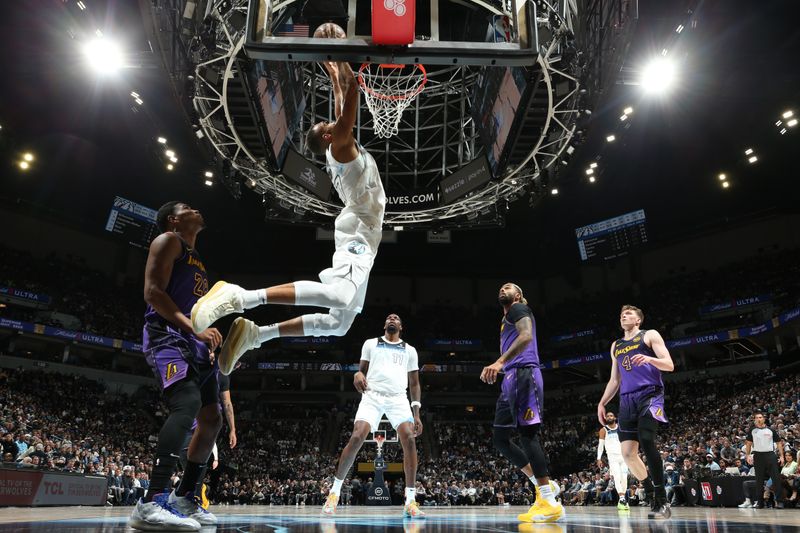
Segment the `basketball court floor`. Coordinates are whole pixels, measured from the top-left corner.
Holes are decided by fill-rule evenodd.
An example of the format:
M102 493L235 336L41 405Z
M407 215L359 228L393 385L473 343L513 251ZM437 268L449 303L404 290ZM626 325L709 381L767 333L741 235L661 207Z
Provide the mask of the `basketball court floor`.
M516 519L517 514L527 509L522 507L482 507L426 508L427 518L420 520L402 520L400 507L360 507L340 509L335 518L321 518L317 508L299 507L239 506L231 507L217 506L212 509L220 519L219 526L202 529L209 532L264 533L274 532L281 533L422 532L431 533L471 532L598 533L606 531L619 531L624 533L667 532L792 532L800 531L800 510L752 510L700 508L675 508L671 520L663 521L647 520L646 509L633 508L629 513L619 514L615 508L583 507L568 507L566 519L556 524L521 524ZM105 533L131 531L125 524L131 508L58 507L54 508L0 508L0 532L101 532Z

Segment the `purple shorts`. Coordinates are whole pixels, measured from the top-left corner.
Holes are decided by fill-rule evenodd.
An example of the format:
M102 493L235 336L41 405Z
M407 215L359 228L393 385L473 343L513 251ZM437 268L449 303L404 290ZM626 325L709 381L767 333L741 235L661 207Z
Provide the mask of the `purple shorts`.
M496 410L494 422L494 427L507 427L528 426L542 423L543 395L543 381L541 370L535 367L520 367L506 370L501 385L501 393L496 405Z
M664 404L664 391L662 387L656 386L649 386L631 392L620 395L620 409L618 418L621 433L631 434L638 432L639 420L643 418L649 418L664 424L668 423L665 413Z
M146 321L143 332L143 350L147 361L163 390L186 377L190 366L196 370L201 366L210 365L209 352L208 346L192 335L186 333L163 321Z

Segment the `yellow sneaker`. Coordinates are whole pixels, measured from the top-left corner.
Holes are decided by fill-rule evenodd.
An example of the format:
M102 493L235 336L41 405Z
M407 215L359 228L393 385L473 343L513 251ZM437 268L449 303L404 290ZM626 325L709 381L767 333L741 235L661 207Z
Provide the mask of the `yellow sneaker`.
M322 514L330 516L335 514L336 510L336 505L337 507L339 496L333 493L330 493L327 498L325 503L322 509Z
M538 487L535 487L535 502L529 509L526 513L521 514L517 516L518 520L524 522L531 522L533 521L532 517L539 514L541 507L541 502L545 500L541 495Z
M427 515L420 509L418 504L415 500L414 502L404 505L404 517L413 518L423 518Z
M564 507L558 502L554 505L542 498L538 508L529 510L525 515L520 515L518 518L524 522L532 522L536 523L549 522L555 522L564 518ZM529 516L530 520L525 520L522 516Z

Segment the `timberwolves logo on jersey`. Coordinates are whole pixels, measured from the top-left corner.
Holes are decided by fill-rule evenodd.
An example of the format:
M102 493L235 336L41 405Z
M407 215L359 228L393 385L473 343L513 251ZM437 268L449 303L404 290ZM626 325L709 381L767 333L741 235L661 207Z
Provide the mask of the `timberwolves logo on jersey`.
M347 244L347 251L355 255L360 255L364 254L367 250L367 246L365 244L358 241L352 241Z

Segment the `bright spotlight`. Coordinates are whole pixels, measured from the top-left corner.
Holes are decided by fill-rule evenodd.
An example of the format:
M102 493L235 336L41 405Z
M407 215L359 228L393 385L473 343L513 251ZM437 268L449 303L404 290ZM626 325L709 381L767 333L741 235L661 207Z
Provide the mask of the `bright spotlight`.
M752 164L758 161L758 160L757 156L754 155L748 158L748 162Z
M123 56L120 47L115 43L103 38L96 38L84 45L83 50L89 65L92 69L101 74L111 74L120 69L123 65Z
M592 169L597 168L598 164L596 162L592 162L588 167Z
M718 179L721 181L725 181L727 177L726 176L724 173L720 173L718 176Z
M34 158L33 154L28 152L28 153L23 154L23 159L27 162L31 162L35 159Z
M628 106L623 110L623 114L628 115L632 114L634 110L633 109L632 107Z
M170 171L174 169L174 165L170 163L166 165L167 170L171 170Z
M586 175L592 175L594 173L594 169L590 168L589 168L585 170Z
M729 188L731 182L725 181L722 183L722 187L725 188Z
M613 135L608 135L606 138L607 142L614 142L616 138L615 135L611 134Z
M640 83L642 87L646 92L655 94L667 92L674 82L675 76L675 68L673 62L668 59L662 57L653 60L646 66L642 72Z
M165 155L169 158L171 158L175 157L175 152L172 150L169 149L165 151Z
M178 162L178 158L176 157L170 157L169 159L172 163L176 163Z
M209 187L213 185L213 181L210 179L206 179L204 182L206 186L210 186Z
M205 177L207 178L211 178L213 177L213 173L210 171L205 171Z
M166 144L167 140L166 138L162 137L158 137L157 140L158 143L161 144Z
M551 195L555 195L554 196L559 194L559 192L557 188L553 188L552 190L551 188Z
M20 169L24 170L28 170L30 168L30 164L26 161L20 161L19 164Z
M744 153L746 154L744 155L749 155L753 154L754 150L751 148L747 148Z
M787 121L786 125L789 127L794 127L797 125L798 121L796 118L790 119L792 120Z
M594 176L590 176L589 178L589 182L591 183L595 183L596 179Z
M787 110L782 114L782 118L787 119L793 116L793 111L791 110Z

